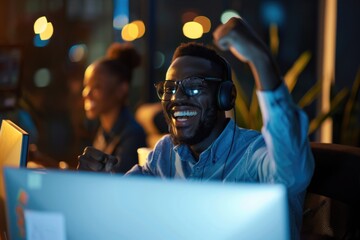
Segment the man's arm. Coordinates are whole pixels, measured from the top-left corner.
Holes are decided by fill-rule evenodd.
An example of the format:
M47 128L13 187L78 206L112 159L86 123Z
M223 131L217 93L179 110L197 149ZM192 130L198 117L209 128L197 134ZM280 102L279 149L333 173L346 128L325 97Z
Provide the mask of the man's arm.
M284 84L282 84L282 78L275 62L268 49L245 21L240 18L232 18L225 24L218 27L214 33L215 43L223 50L229 50L240 60L249 64L255 79L256 87L263 118L264 125L262 131L266 143L267 153L267 157L258 168L259 177L261 182L273 182L284 183L288 188L289 192L296 193L304 191L310 180L314 169L314 162L309 145L307 133L308 129L308 120L306 114L294 104L292 98ZM259 161L257 158L252 161Z
M239 18L231 18L227 23L217 28L213 34L215 42L221 50L229 50L240 60L249 64L250 67L254 76L257 89L262 91L273 90L278 86L279 86L282 80L279 70L271 54L266 46L243 19Z

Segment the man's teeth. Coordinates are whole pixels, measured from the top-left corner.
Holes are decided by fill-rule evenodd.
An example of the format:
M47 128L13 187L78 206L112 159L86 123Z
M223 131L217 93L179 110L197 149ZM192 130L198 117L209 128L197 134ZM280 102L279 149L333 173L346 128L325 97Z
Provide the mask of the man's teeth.
M191 117L197 115L197 112L195 111L176 111L175 113L174 111L174 115L175 119L177 117Z

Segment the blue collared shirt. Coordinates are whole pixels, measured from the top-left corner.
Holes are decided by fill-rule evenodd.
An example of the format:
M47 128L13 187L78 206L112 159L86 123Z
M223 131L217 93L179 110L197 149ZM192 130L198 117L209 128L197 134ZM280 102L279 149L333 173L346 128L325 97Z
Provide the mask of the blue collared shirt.
M277 183L284 184L287 188L289 200L291 232L292 239L298 239L302 220L302 209L305 192L314 171L314 161L308 139L308 117L293 101L285 85L281 84L275 91L258 91L257 93L263 118L262 134L256 131L238 127L233 120L229 120L227 126L215 141L204 151L200 155L198 161L192 155L187 145L180 145L174 146L168 134L159 140L154 149L148 156L147 164L142 168L136 166L127 174L140 174L158 176L164 178L180 178L204 181L214 180L228 182L244 182Z

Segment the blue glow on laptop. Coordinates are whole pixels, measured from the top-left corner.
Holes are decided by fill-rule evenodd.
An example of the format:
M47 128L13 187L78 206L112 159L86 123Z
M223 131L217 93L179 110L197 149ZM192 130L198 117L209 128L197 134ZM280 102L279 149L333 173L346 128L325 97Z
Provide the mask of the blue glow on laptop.
M6 168L4 172L7 195L7 207L11 239L25 239L26 234L40 235L47 238L63 240L68 239L108 239L182 239L271 239L282 240L289 239L288 209L287 204L286 190L282 185L258 184L237 184L214 182L192 182L181 180L163 180L154 178L112 175L99 173L63 171L59 170L42 171L27 169ZM21 215L17 215L15 210L20 208L24 209L24 226L17 224L21 220Z

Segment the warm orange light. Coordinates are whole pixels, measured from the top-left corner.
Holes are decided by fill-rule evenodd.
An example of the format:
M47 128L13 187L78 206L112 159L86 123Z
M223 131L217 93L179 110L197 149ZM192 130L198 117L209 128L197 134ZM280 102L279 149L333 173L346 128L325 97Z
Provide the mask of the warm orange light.
M136 25L138 29L138 34L137 38L141 38L145 33L145 26L144 22L140 20L136 20L136 21L131 22Z
M196 12L190 11L185 12L182 16L182 22L185 23L190 21L194 21L193 20L198 14Z
M336 44L336 37L337 5L337 1L333 1L326 1L323 12L323 33L321 55L322 60L320 64L320 79L322 79L322 85L321 100L319 108L320 112L328 112L331 108L331 92L332 86L335 80L335 70ZM327 118L323 123L320 128L320 141L326 143L332 143L333 139L333 123L332 118Z
M278 29L277 25L273 23L273 24L270 25L270 29L269 33L270 37L270 48L274 56L278 54L279 44Z
M60 161L59 164L59 168L62 169L68 169L69 167L69 165L64 161Z
M211 23L210 19L205 16L198 16L194 18L194 21L199 23L201 24L203 28L203 32L206 33L210 31L211 27Z
M121 37L122 35L123 40L128 41L134 41L137 37L139 33L138 26L135 24L132 23L125 25L121 32Z

